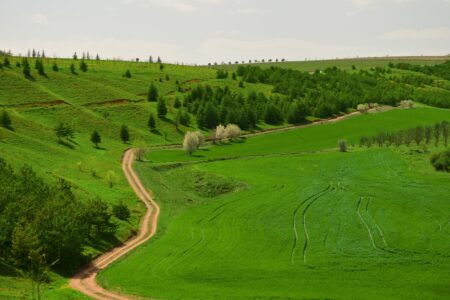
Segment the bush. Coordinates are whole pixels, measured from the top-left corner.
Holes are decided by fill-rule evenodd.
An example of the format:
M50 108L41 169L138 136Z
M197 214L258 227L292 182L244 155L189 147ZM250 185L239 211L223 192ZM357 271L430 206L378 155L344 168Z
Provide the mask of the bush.
M114 216L116 216L118 219L128 221L130 217L130 211L128 207L121 201L118 204L114 205L112 209Z
M450 170L450 150L446 150L446 151L439 153L433 154L430 159L431 164L433 165L437 172L438 171L442 171L449 172Z
M345 140L339 140L338 144L339 148L339 151L342 152L347 152L347 141Z

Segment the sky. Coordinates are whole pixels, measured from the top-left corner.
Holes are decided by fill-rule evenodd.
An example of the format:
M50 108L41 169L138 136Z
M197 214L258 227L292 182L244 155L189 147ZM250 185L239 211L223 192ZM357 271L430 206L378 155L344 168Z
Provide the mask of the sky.
M295 60L397 55L450 55L450 0L211 0L84 0L72 1L50 0L0 0L1 13L0 22L0 49L11 50L16 54L25 54L29 48L45 50L47 56L69 57L75 52L80 53L89 51L93 55L98 54L103 58L139 59L147 61L150 54L154 57L160 56L166 62L195 64L262 59L280 59Z

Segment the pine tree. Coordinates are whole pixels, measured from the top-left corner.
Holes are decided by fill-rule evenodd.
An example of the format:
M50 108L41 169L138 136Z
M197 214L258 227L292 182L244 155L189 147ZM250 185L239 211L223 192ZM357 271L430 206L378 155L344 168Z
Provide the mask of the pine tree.
M153 63L153 59L152 56L149 56L149 63Z
M10 68L11 65L9 60L7 56L6 55L3 61L3 66L7 68Z
M32 49L32 57L35 58L36 57L36 53L35 49Z
M162 62L161 58L158 56L157 61L157 63L161 64Z
M71 73L76 75L77 74L75 69L75 65L73 63L70 65L70 69Z
M31 70L28 60L25 58L22 63L23 69L23 73L26 78L30 78L31 76Z
M94 143L96 148L98 148L98 144L101 143L101 137L97 130L94 130L94 131L91 136L91 142Z
M99 54L96 55L96 60L99 61L100 59Z
M130 139L130 137L128 129L126 125L122 125L120 133L120 136L123 143L128 143Z
M124 72L124 77L127 78L131 78L132 76L131 77L131 72L128 70L126 70L125 74Z
M151 131L154 131L156 128L156 120L152 112L149 117L148 124L149 127Z
M162 72L164 68L164 66L161 62L159 69L160 68L161 73Z
M167 115L167 109L164 98L160 98L158 101L157 109L158 115L158 117L163 118Z
M10 118L8 113L5 111L4 110L0 116L0 125L5 128L7 129L11 129L11 126L12 122Z
M178 97L176 97L174 103L173 107L177 109L181 107L181 103Z
M55 63L57 62L54 62L52 67L53 71L58 72L59 70L59 68L57 64Z
M46 58L46 56L44 50L42 50L41 58L42 56L42 58Z
M148 101L152 102L156 102L158 99L158 91L156 87L153 83L151 83L148 94Z
M88 66L84 59L82 59L80 63L80 70L83 72L87 72L88 70Z
M78 53L74 52L73 57L74 60L77 60L78 58L77 54Z

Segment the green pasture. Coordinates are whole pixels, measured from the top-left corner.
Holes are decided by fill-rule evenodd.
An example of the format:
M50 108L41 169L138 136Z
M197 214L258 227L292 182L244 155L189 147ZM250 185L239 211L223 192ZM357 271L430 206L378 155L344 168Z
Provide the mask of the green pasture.
M190 158L180 150L149 150L149 162L137 164L137 169L146 186L153 191L162 213L157 237L100 274L100 283L107 288L137 295L162 299L436 299L443 299L449 292L450 245L449 240L449 175L435 172L428 161L432 152L441 150L442 146L389 149L352 147L349 153L340 153L335 149L338 138L347 138L350 142L363 134L370 134L382 129L393 130L450 119L450 111L428 108L394 111L358 116L340 122L250 138L241 143L211 146Z

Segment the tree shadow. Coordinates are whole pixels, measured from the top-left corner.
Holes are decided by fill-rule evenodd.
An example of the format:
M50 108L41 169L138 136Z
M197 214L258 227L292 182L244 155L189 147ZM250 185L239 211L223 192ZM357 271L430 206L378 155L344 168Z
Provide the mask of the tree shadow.
M94 146L95 149L100 150L108 150L104 147L100 146Z
M72 149L76 148L70 143L62 140L59 140L58 143L59 144L68 148Z
M18 275L16 269L10 265L3 261L0 261L0 275L3 276L13 277Z

